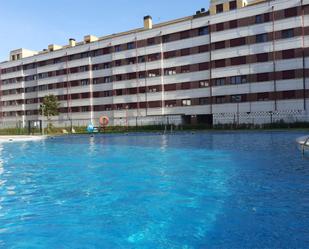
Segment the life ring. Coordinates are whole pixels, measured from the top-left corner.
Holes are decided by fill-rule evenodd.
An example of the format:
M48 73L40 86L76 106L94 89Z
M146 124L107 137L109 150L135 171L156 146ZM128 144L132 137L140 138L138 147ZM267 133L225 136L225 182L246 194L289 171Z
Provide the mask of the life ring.
M107 126L109 123L109 118L106 116L102 116L99 118L99 122L101 126Z

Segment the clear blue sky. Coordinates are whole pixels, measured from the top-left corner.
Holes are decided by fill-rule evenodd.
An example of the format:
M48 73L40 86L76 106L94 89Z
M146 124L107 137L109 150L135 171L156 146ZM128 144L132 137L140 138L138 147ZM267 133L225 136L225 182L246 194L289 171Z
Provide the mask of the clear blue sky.
M66 0L1 0L0 7L0 61L7 60L9 51L21 47L34 50L41 50L53 43L61 45L67 44L69 38L74 38L78 41L82 40L84 35L90 34L101 36L137 28L143 26L143 16L147 15L151 15L155 23L166 21L173 19L191 15L197 10L203 7L208 9L208 0L154 0L150 1L136 0Z

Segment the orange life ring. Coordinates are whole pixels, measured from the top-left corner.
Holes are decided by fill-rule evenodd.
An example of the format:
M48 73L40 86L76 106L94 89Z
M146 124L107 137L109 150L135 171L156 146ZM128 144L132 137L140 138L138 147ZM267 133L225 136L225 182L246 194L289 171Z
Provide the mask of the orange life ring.
M109 122L109 118L106 116L102 116L99 118L99 122L101 126L107 126Z

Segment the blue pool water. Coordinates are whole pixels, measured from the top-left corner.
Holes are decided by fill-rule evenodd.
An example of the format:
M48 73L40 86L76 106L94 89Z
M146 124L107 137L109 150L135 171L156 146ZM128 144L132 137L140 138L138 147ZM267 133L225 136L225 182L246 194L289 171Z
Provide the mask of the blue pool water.
M85 136L61 137L44 141L0 144L0 248L103 248L107 249L120 248L165 248L169 249L242 248L309 248L309 160L302 158L295 144L295 139L306 134L299 132L239 132L231 133L219 132L217 133L185 133L173 135L147 134Z

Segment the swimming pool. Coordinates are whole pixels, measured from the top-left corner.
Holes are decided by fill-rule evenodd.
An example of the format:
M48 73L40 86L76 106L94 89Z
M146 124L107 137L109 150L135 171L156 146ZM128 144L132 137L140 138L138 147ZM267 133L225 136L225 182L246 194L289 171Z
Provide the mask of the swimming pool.
M0 248L179 248L183 249L200 248L306 248L309 242L309 179L309 160L303 159L295 144L295 139L307 133L297 132L222 132L202 133L184 133L171 135L149 134L109 135L62 137L43 141L0 144Z

